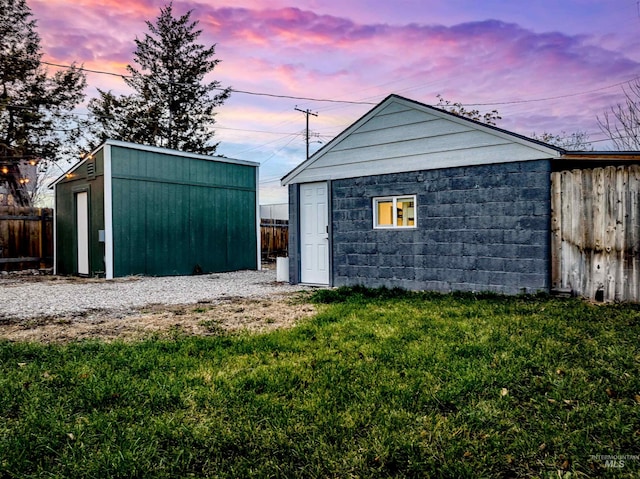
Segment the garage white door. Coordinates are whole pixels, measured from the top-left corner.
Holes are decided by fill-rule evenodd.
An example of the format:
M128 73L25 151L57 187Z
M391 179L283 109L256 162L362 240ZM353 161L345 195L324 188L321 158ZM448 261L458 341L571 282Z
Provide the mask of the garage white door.
M77 273L81 275L89 275L89 232L88 209L88 193L85 191L76 194L76 214L77 236L77 261L78 269Z
M301 283L325 285L329 284L329 251L328 218L328 190L326 182L300 184L300 220L301 250Z

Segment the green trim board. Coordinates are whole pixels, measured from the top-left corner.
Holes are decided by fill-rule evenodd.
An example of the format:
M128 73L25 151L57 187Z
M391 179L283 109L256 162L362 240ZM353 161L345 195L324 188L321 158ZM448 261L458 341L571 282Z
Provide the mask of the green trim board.
M128 175L119 175L111 177L117 179L139 181L151 183L160 183L177 185L188 186L196 186L210 188L233 189L247 191L254 191L254 187L240 187L221 184L212 184L204 182L173 181L161 178L153 177L147 177Z

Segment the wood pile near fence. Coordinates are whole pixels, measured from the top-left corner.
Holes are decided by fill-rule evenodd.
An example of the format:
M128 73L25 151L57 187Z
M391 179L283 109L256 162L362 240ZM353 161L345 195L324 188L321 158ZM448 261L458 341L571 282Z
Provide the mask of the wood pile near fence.
M552 180L552 287L570 290L575 294L599 301L640 301L640 165L626 165L553 172Z
M261 239L262 261L273 260L278 257L283 257L288 255L288 220L266 219L261 219Z
M48 208L38 208L7 206L0 206L0 271L14 271L28 269L50 268L53 264L53 210Z

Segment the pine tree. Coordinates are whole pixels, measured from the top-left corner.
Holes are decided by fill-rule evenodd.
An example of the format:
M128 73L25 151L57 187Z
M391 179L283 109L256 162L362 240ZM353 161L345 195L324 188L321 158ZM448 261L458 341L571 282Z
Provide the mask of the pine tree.
M17 205L31 206L37 181L36 170L43 172L52 164L63 159L73 148L74 140L78 132L76 119L69 112L83 100L86 80L81 70L74 66L51 75L41 64L40 38L36 31L36 23L25 0L0 0L0 100L0 187L6 187Z
M135 93L119 96L100 90L100 96L90 102L89 109L95 115L98 126L96 135L99 142L109 138L205 154L214 154L218 144L212 142L215 111L230 96L230 89L221 89L218 81L205 82L205 77L212 72L220 60L214 58L216 45L207 47L196 42L203 31L197 29L199 21L191 21L192 10L177 18L173 14L173 7L171 3L161 9L155 23L146 22L149 32L141 39L135 38L134 62L140 67L128 66L129 77L124 80Z

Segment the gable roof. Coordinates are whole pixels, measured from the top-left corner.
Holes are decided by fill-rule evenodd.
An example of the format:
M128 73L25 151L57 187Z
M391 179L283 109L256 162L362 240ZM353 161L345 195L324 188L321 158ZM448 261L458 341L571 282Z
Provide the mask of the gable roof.
M392 94L355 122L313 155L284 176L281 180L283 187L288 184L429 169L542 159L559 158L565 153L563 149L490 125L467 118L412 100Z
M83 164L90 159L100 150L107 146L113 146L150 152L167 155L212 161L259 167L259 163L246 160L242 160L224 157L207 155L176 150L165 148L134 143L110 139L108 139L100 145L82 160L77 163L67 171L50 184L49 188L52 188L61 181L76 170Z

